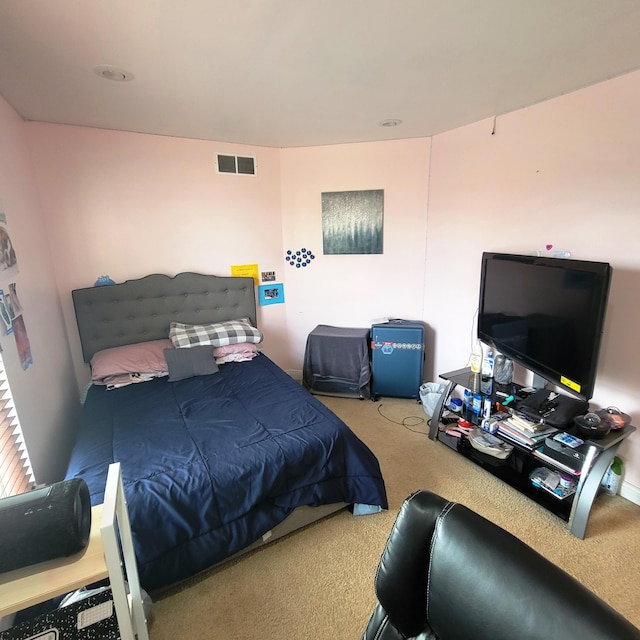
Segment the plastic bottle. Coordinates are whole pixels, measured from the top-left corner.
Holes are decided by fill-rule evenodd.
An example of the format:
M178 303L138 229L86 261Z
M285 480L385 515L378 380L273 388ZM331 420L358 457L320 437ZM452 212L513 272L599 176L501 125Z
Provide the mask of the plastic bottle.
M492 413L492 402L489 396L484 397L482 415L483 419L486 420L490 418Z
M483 359L483 353L482 346L479 340L476 340L473 347L470 362L471 372L475 374L480 374L482 369Z
M511 383L513 375L513 362L501 354L495 355L494 364L494 378L496 383L500 385L507 385Z
M488 350L483 359L482 364L482 378L493 378L494 372L494 356L492 351Z
M463 417L469 421L471 413L472 397L472 393L469 388L465 388L464 392L463 403Z
M606 493L610 495L616 495L618 492L621 480L622 472L622 460L617 456L615 456L608 470L605 475L604 486Z
M483 404L483 396L479 393L474 393L472 396L472 402L471 409L472 419L471 421L475 424L479 424L482 416Z
M482 362L481 385L481 392L486 395L492 395L492 389L494 370L494 356L492 352L488 347Z

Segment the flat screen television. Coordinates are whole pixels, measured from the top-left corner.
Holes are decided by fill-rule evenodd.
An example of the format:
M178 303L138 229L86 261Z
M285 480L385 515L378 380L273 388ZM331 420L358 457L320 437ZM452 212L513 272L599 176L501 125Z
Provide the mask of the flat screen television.
M480 340L548 382L579 397L589 401L593 393L612 270L608 263L556 258L485 252L482 261L477 331Z

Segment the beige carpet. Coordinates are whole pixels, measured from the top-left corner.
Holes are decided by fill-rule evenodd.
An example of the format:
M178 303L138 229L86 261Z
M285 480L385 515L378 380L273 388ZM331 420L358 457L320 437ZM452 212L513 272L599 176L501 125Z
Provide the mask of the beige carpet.
M564 522L442 445L426 438L426 417L421 405L412 400L383 398L378 403L324 396L321 400L341 417L377 455L385 478L390 506L388 513L355 517L344 511L160 594L155 593L150 626L151 640L235 639L250 640L314 639L359 640L375 602L373 580L377 562L402 500L415 490L424 488L466 505L510 531L577 578L640 627L640 507L620 497L600 496L592 512L585 541L570 535Z

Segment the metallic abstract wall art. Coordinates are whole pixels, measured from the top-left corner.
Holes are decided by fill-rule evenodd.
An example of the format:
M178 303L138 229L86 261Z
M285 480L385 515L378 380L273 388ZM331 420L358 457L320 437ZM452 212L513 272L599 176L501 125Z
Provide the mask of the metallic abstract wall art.
M338 192L325 192L321 193L322 207L323 254L383 254L383 218L384 190L375 190L350 191Z

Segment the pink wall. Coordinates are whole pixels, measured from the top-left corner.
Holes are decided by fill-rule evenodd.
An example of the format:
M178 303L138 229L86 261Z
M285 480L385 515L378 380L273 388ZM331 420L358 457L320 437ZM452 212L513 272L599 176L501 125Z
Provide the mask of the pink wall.
M610 262L613 267L613 278L593 406L616 405L631 415L640 416L640 372L635 359L640 350L637 328L640 324L640 253L637 246L640 235L640 129L637 122L640 111L640 71L497 118L495 125L491 119L433 137L425 284L433 300L441 299L447 304L427 304L424 317L436 328L436 367L439 372L454 369L468 361L478 293L480 256L483 250L529 253L551 244L557 249L570 250L574 258ZM640 434L635 434L620 448L626 467L625 481L640 489Z
M82 362L70 291L76 288L91 286L100 275L108 275L117 282L153 273L175 274L184 271L230 276L230 266L235 264L258 263L260 269L281 271L282 252L278 150L91 129L87 128L28 123L26 127L33 152L33 162L43 198L42 205L54 258L57 281L79 385L83 386L89 378L88 366ZM266 337L262 347L268 355L284 351L279 345L286 337L284 304L259 309L259 321ZM256 156L257 176L217 174L215 159L218 152Z
M15 337L0 331L0 342L4 363L37 482L48 483L61 479L66 467L74 435L74 422L79 405L71 358L62 315L48 239L43 224L39 197L32 172L23 122L1 97L0 100L0 208L6 215L8 228L18 261L18 272L14 274L0 273L0 288L5 289L15 282L34 363L24 370L18 354Z
M300 369L307 335L318 324L361 327L369 327L373 318L386 317L423 319L423 300L430 141L423 139L283 150L281 154L283 235L285 248L311 247L317 257L306 269L286 268L288 332L291 337L291 355L293 367ZM321 193L326 192L384 189L384 253L380 255L322 255Z

